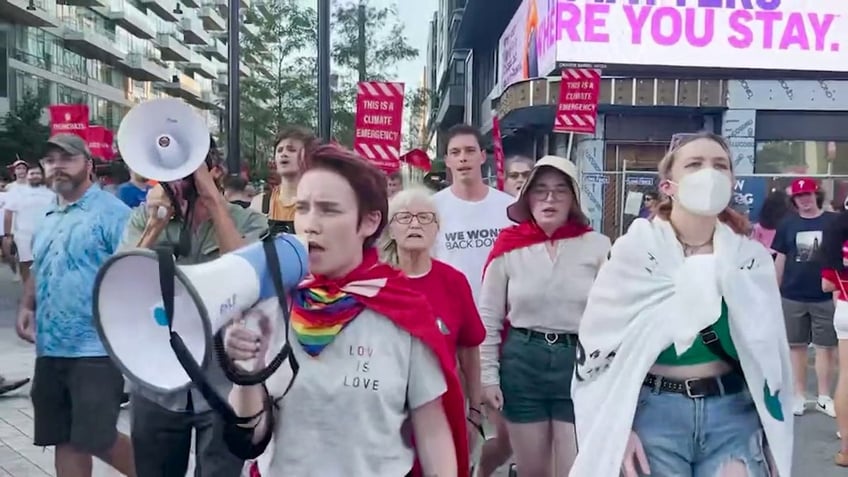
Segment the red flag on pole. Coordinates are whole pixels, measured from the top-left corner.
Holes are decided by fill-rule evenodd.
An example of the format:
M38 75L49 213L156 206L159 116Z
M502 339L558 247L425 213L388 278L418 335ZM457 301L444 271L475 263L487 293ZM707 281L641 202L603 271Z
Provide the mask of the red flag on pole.
M505 158L497 111L493 111L492 118L493 123L492 132L495 165L498 190L503 190L505 181Z
M111 130L103 126L94 125L88 127L87 134L87 143L92 156L108 161L113 159L115 154L113 145L114 135Z
M50 121L51 135L63 133L74 133L85 140L89 126L89 109L87 105L83 104L57 104L48 106L49 111Z
M431 162L427 153L420 149L412 149L401 156L401 162L408 164L412 167L419 169L425 172L430 172L431 168Z

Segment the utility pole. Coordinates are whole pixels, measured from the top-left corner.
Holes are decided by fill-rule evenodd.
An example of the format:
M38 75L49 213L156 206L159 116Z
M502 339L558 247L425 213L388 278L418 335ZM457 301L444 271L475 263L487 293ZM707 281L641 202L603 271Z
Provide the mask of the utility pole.
M331 94L330 81L330 29L331 13L330 4L331 0L318 0L318 96L319 108L318 112L319 132L320 137L325 141L329 142L332 138L331 129L331 115L330 98Z
M367 76L366 67L366 50L367 46L366 39L366 13L364 0L359 0L358 11L358 73L360 82L366 81Z
M240 129L239 125L240 111L240 105L239 101L240 95L240 47L239 43L240 29L240 7L239 0L229 0L228 9L228 30L227 34L228 50L228 87L227 110L227 168L230 175L237 175L241 174L240 159Z

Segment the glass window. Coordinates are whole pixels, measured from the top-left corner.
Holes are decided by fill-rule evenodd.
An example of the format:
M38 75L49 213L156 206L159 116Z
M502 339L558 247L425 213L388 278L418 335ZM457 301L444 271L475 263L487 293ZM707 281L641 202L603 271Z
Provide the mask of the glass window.
M59 84L57 88L58 103L62 104L88 104L87 93Z
M49 83L46 79L25 73L20 71L16 71L17 92L16 97L16 101L22 101L24 97L28 95L36 97L44 104L48 104L50 100L49 89Z
M756 144L755 172L769 174L848 174L848 142L822 141L763 141Z
M0 31L0 97L4 98L8 97L8 64L7 41L7 31Z

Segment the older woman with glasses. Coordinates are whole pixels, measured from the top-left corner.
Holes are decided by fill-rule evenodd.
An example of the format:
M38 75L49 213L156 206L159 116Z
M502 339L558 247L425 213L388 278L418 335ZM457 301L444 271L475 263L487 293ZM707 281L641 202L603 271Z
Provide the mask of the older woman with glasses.
M389 223L383 234L380 248L383 261L401 269L412 282L412 287L423 294L431 305L437 318L436 324L446 338L451 351L458 359L463 387L470 404L467 417L470 443L474 441L480 429L482 416L479 407L481 401L479 346L484 339L485 331L474 302L470 285L463 274L446 263L431 258L430 254L439 228L438 215L429 190L422 188L410 188L397 193L390 199L388 213Z
M506 180L504 186L504 191L513 196L517 197L528 179L533 168L535 161L527 156L517 155L507 159L505 163L505 170Z
M610 248L610 240L589 228L587 219L580 209L576 167L563 157L547 156L538 161L516 203L508 207L509 218L518 224L501 231L493 247L484 275L479 309L487 332L481 351L483 385L487 404L502 411L506 420L519 475L523 477L546 477L552 475L552 463L558 476L567 475L576 453L573 404L571 398L571 383L575 363L578 328L593 281ZM500 340L508 311L509 325L502 349Z

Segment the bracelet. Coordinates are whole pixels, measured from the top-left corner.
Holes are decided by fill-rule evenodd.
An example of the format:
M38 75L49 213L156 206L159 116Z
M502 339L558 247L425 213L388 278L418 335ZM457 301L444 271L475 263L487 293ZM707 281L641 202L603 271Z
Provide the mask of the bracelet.
M468 408L469 412L474 412L478 414L482 415L482 413L480 409L472 407L470 407Z
M251 424L251 422L260 417L265 413L266 409L264 407L259 412L251 416L243 418L244 420L244 424L237 424L238 428L246 429L254 430L258 425L260 421Z
M485 433L482 424L474 422L469 418L467 418L467 421L472 425L484 440L485 440Z

